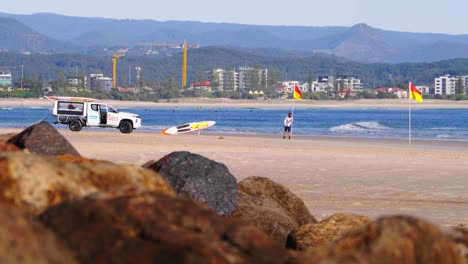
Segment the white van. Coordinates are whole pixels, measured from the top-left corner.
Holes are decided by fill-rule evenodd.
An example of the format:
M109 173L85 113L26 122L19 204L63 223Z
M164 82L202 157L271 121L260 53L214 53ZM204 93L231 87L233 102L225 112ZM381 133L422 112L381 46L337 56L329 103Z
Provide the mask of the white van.
M50 96L45 97L54 103L53 114L57 119L56 123L67 124L72 131L80 131L83 126L94 127L99 127L118 128L121 133L130 133L135 129L141 127L142 122L140 116L136 114L121 112L114 108L96 99L80 97L63 97Z

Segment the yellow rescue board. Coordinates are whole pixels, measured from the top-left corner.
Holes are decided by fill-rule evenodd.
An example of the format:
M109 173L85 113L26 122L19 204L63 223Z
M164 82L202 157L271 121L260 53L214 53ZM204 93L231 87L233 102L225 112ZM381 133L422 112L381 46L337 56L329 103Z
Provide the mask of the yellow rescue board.
M202 121L198 122L193 122L167 128L162 130L161 133L164 135L178 135L202 130L207 129L215 125L217 123L214 121Z

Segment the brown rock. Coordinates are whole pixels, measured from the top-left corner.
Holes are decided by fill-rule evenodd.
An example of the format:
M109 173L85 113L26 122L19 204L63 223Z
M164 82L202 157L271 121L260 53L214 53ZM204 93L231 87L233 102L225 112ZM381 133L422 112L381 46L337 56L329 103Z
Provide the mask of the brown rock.
M237 211L234 212L233 216L241 219L246 222L254 225L268 234L277 241L284 245L286 244L287 237L291 230L295 229L302 225L310 223L317 223L316 219L312 216L302 200L296 196L286 188L276 183L269 179L260 177L250 177L238 183L238 200Z
M373 222L360 229L348 233L341 238L331 244L328 248L320 247L307 250L300 258L310 263L416 263L434 264L443 263L460 264L464 262L457 251L455 244L436 227L424 221L408 216L392 216L390 217L384 217Z
M0 152L0 201L18 207L31 209L36 212L40 212L50 206L67 200L85 196L98 192L104 192L111 196L151 190L176 195L171 186L159 175L149 170L134 165L118 165L103 161L102 162L90 160L68 162L42 156L17 152Z
M0 152L3 151L20 151L22 150L15 145L11 144L0 143Z
M0 206L0 263L30 263L38 264L42 263L46 264L51 263L55 263L59 264L64 263L77 263L70 251L62 242L57 239L56 235L42 225L32 216L16 210L8 210Z
M468 229L461 227L452 228L448 234L449 237L457 246L458 251L461 257L465 259L465 264L468 264Z
M6 134L0 134L0 143L5 143L11 138L17 134L15 133L8 133Z
M292 249L303 250L312 247L328 245L333 241L339 238L348 232L362 227L371 221L368 217L351 214L344 214L338 213L318 223L312 223L300 226L297 230L292 231L288 238L287 247Z
M22 149L27 149L33 153L49 156L55 156L65 154L69 154L77 156L81 156L80 155L77 150L69 143L67 139L60 134L50 123L45 121L42 121L27 128L15 136L9 139L7 143L15 145Z
M81 263L150 263L285 263L291 257L283 247L255 227L242 225L235 219L221 217L211 210L186 197L176 197L154 192L150 192L137 195L105 199L95 199L88 197L84 199L67 202L50 208L40 215L40 220L59 235L75 253Z

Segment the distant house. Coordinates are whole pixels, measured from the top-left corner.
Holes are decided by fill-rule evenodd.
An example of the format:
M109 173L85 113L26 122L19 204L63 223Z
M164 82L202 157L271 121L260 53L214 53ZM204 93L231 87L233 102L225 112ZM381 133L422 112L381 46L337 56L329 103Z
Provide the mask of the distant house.
M395 95L399 98L408 98L408 92L404 89L403 89L396 87L377 87L379 88L374 88L373 90L375 94L382 93L387 93Z
M117 87L117 89L119 92L130 93L138 93L138 88L134 87Z
M203 90L211 92L212 88L212 85L210 81L204 81L200 82L199 81L191 83L189 87L187 88L190 90Z

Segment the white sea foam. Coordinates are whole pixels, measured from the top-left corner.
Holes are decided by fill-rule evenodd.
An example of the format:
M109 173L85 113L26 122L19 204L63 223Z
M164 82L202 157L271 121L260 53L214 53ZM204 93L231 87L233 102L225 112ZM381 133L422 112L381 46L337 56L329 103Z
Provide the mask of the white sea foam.
M454 137L448 134L439 134L435 136L437 137L435 138L442 139L452 138Z
M13 108L7 107L2 107L4 108L0 108L0 110L13 110Z
M377 131L388 130L392 129L392 128L385 126L376 121L369 121L365 122L360 122L350 123L338 126L333 127L328 130L331 132L343 133L350 132L356 132Z

